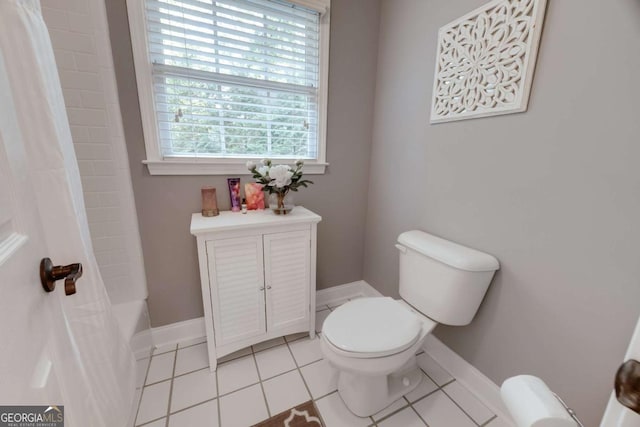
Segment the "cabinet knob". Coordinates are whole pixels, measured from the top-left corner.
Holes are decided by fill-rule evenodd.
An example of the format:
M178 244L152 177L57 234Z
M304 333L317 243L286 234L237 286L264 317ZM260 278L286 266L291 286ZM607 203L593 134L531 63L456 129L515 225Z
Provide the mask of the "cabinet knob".
M270 290L272 287L271 286L267 286L267 290Z
M264 285L263 287L261 287L260 286L259 291L264 291L265 289Z

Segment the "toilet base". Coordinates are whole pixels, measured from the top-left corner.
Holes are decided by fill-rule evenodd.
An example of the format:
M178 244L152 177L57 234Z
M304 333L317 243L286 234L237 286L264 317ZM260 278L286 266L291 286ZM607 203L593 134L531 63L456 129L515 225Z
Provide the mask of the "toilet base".
M339 372L338 383L338 392L347 407L351 412L360 417L368 417L382 410L404 395L410 392L418 386L423 377L417 363L415 355L399 370L390 374L381 376L361 375L346 371Z

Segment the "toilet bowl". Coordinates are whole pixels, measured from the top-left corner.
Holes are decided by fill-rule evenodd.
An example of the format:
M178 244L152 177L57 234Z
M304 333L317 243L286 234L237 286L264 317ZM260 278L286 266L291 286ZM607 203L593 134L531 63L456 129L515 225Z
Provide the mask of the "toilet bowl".
M461 326L471 322L499 265L497 259L492 256L421 231L415 230L400 234L396 246L400 252L399 301L386 297L362 298L347 302L329 314L322 327L321 350L325 359L338 370L338 391L347 408L357 416L365 417L375 414L418 386L423 376L417 364L416 353L420 351L428 334L440 323Z
M421 349L425 339L436 325L434 321L420 314L403 301L399 301L386 297L378 298L363 298L348 302L338 308L325 320L321 340L321 349L325 359L339 371L338 386L340 395L347 406L354 414L364 417L374 414L417 387L422 379L422 375L416 361L416 353Z

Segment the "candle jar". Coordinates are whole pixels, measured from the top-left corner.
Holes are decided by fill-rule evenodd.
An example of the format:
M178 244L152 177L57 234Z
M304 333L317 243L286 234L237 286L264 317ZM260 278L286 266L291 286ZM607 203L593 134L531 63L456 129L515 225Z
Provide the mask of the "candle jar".
M201 189L202 197L202 217L210 217L219 215L219 211L217 206L216 187L204 187Z

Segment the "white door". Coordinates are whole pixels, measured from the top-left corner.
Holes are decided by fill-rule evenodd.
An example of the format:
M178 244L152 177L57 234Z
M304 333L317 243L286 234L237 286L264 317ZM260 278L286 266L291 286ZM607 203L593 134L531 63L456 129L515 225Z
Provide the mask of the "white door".
M614 393L612 393L606 410L600 426L603 427L640 427L640 415L632 411L619 403ZM632 359L640 361L640 319L639 319L626 354L624 360L625 361ZM612 371L612 385L614 374Z
M310 231L295 231L280 233L268 234L264 236L265 277L267 305L267 330L274 331L298 325L308 325L310 313Z
M38 0L0 0L0 405L64 405L65 427L112 427L125 425L132 407L135 385L133 356L117 325L92 251L79 176L61 89L49 36L41 14ZM52 292L45 292L40 282L39 265L43 257L49 257L58 265L82 263L85 268L76 295L65 296L64 281Z
M211 293L216 345L220 346L266 334L265 322L263 261L262 246L262 235L253 236L207 241L206 244L211 284Z
M63 405L67 403L61 389L60 378L62 374L58 361L69 356L68 351L72 348L63 320L61 299L65 290L56 288L56 292L46 293L40 283L39 268L41 258L47 256L42 224L35 201L34 193L26 165L26 157L17 118L8 99L11 94L2 56L0 54L0 93L4 99L0 103L0 335L0 402L4 405Z

